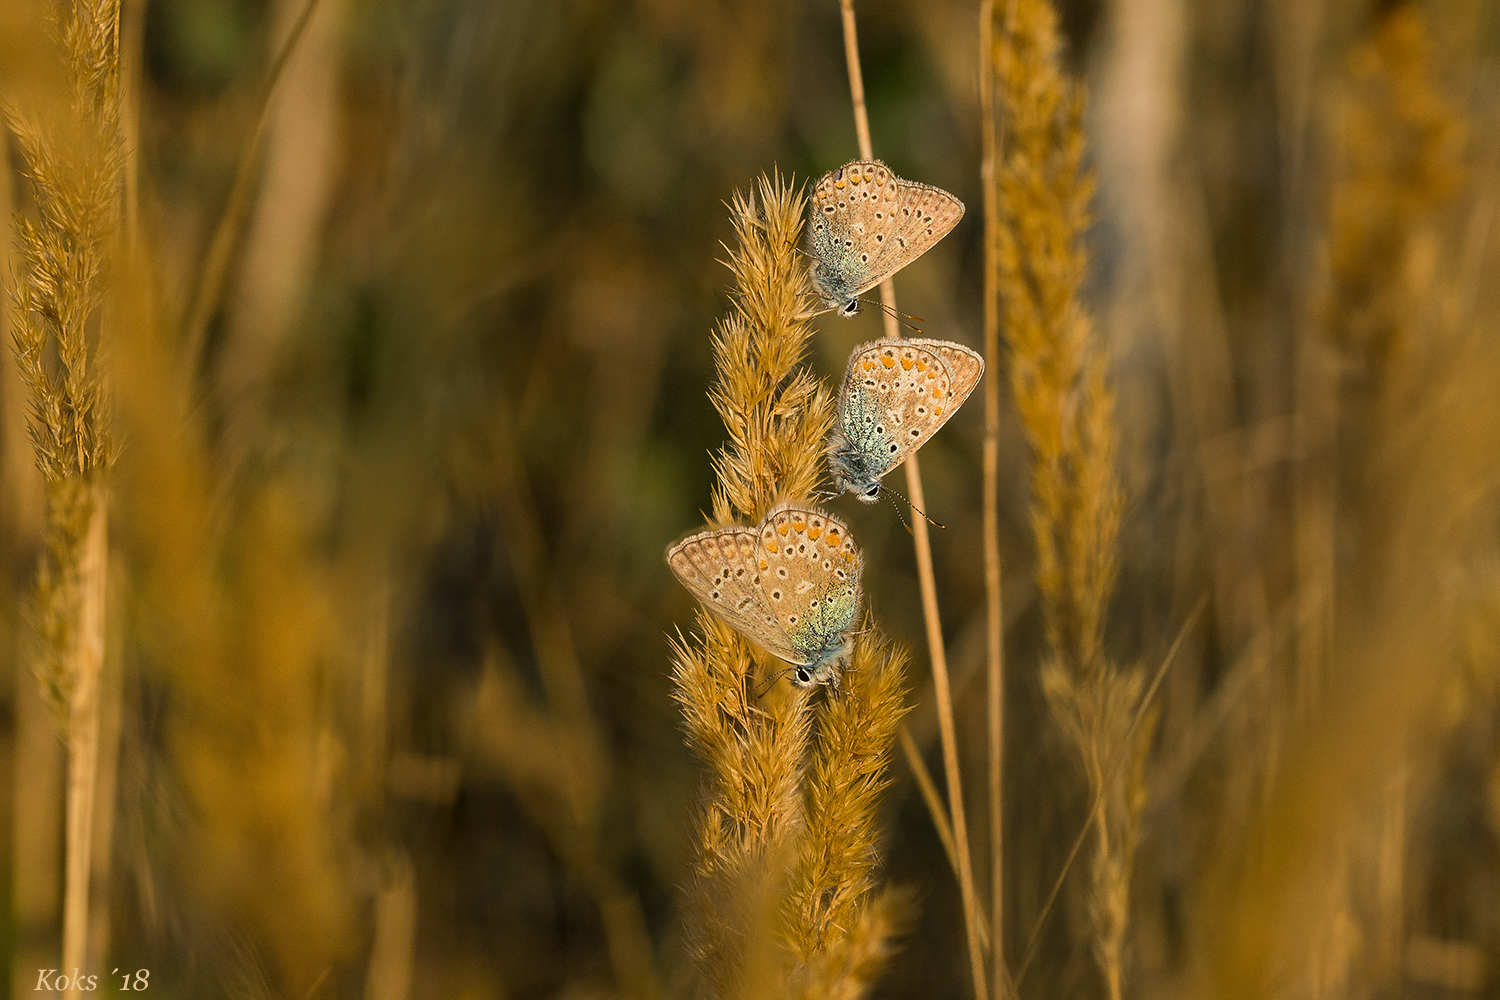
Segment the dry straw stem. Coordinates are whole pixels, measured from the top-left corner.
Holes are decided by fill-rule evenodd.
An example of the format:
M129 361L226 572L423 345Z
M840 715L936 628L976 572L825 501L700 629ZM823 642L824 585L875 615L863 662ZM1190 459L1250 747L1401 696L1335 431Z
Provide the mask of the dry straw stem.
M926 505L918 458L914 453L904 464L908 496L911 504L914 545L939 725L961 897L964 907L966 938L975 993L978 1000L987 1000L988 992L984 968L980 910L974 884L951 695L927 521L923 510ZM863 84L853 0L840 0L845 53L857 136L861 158L867 160L874 158ZM893 279L887 278L880 287L886 338L896 338L900 335Z
M813 705L814 694L780 686L761 704L752 697L759 678L775 666L726 623L700 610L696 633L674 641L674 679L689 744L706 765L707 777L694 832L694 857L686 900L687 946L703 996L860 997L870 992L910 907L902 895L876 889L876 811L896 730L905 711L902 659L871 633L860 634L842 688ZM806 268L796 257L806 200L778 177L761 179L754 194L735 196L731 207L737 237L727 262L735 278L731 311L714 333L718 379L709 391L731 438L715 459L714 517L722 525L738 515L756 520L776 501L804 499L818 488L832 403L823 384L799 367L813 329L805 319L813 302Z
M1008 124L1008 146L999 170L999 288L1012 355L1012 393L1033 453L1031 518L1037 551L1037 579L1052 656L1042 671L1043 688L1059 727L1077 752L1087 780L1095 833L1089 904L1095 954L1111 1000L1122 996L1131 870L1145 793L1142 772L1154 725L1132 726L1144 688L1138 671L1115 668L1104 651L1105 614L1116 573L1115 556L1121 504L1115 469L1117 435L1104 355L1093 342L1092 322L1078 294L1088 263L1081 241L1088 227L1092 180L1083 167L1082 88L1061 73L1055 11L1047 0L1017 0L996 37L994 59Z
M14 347L20 372L30 395L29 432L46 487L48 514L46 546L39 569L34 611L38 634L37 673L63 727L68 754L65 886L62 965L71 968L86 965L91 864L100 721L100 679L104 664L108 543L106 475L110 459L108 418L98 344L91 344L91 331L104 309L119 210L121 164L118 97L118 4L109 0L93 0L60 10L53 25L64 66L65 99L22 109L7 107L5 117L18 139L32 188L37 218L16 217L19 272L9 290L14 310Z
M1002 572L999 544L999 422L1000 400L999 313L999 194L996 188L996 164L1003 148L1003 134L997 121L994 98L997 55L1008 58L1009 49L997 53L994 42L997 14L994 0L983 0L980 7L979 42L984 248L983 295L983 346L986 365L985 375L982 514L986 599L986 644L991 866L991 926L996 929L992 949L992 980L997 996L1006 997L1011 989L1005 957L1004 926L1004 868L1003 783L1004 711ZM1015 0L1006 0L1001 30L1008 33L1013 22Z
M196 373L210 324L219 307L233 254L248 216L260 152L270 118L276 87L289 60L303 35L319 0L307 0L270 68L260 101L260 110L250 136L238 160L235 176L224 209L210 241L185 324L183 360L183 376L190 378Z

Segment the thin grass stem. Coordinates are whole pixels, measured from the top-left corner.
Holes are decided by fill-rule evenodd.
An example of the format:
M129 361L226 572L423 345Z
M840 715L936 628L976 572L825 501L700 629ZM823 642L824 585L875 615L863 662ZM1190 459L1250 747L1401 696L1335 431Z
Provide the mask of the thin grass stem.
M1095 796L1086 820L1079 831L1030 932L1022 960L1016 972L1012 988L1018 990L1035 955L1041 930L1058 896L1062 886L1089 832L1098 825L1098 811L1103 801L1103 792ZM1207 606L1208 597L1203 596L1183 625L1147 689L1140 699L1126 735L1133 736L1144 720L1157 691L1188 633ZM1128 759L1122 755L1116 755L1113 766L1100 786L1101 790L1109 788Z
M982 0L980 7L980 101L982 125L982 154L981 173L984 212L983 347L986 365L985 382L982 515L986 597L987 685L992 908L990 925L995 928L991 976L997 996L1004 997L1009 993L1004 947L1004 844L1003 811L1004 689L1002 577L998 523L1000 383L999 330L999 278L998 237L1000 222L995 168L1003 147L1003 134L996 118L994 95L996 53L993 43L995 0ZM1008 0L1005 23L1007 31L1014 17L1015 0ZM1000 52L1001 59L1009 58L1008 46Z
M212 236L185 327L182 376L190 380L198 368L210 324L219 307L231 259L248 215L260 151L263 144L277 85L291 56L302 37L319 0L307 0L270 70L263 89L257 119L236 166L236 173L225 207Z
M959 878L965 916L966 934L976 997L980 1000L988 998L977 916L979 907L974 887L946 657L943 641L927 521L921 513L926 504L917 456L913 455L905 463L908 498L913 508L912 525L925 627L932 667ZM862 159L874 159L868 120L852 0L841 0L843 35L857 137ZM886 338L900 337L897 304L892 280L887 278L880 287Z
M144 0L121 0L117 36L124 39L124 48L117 46L120 56L120 126L123 161L124 238L123 245L126 252L133 255L136 251L139 234L139 181L140 85L146 14Z
M100 697L99 680L103 665L105 641L105 585L108 569L108 525L106 505L101 494L95 496L79 567L80 593L77 640L73 651L76 686L69 699L67 734L68 757L66 858L63 918L63 968L80 970L86 966L89 916L89 891L92 868L93 827L100 726ZM65 995L71 999L80 995L77 977L72 977Z
M959 869L952 829L936 785L907 726L903 725L899 732L900 743L909 767L931 818L938 837L956 877Z
M903 724L899 732L902 749L950 865L957 879L959 868L951 827L940 793L908 727ZM982 908L977 908L976 914L981 945L987 950L991 947L990 925L986 919Z

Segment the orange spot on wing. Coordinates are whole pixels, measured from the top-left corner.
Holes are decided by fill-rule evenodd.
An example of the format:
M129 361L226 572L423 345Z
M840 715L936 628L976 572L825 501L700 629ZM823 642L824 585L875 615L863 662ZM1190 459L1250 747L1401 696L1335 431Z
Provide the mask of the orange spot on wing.
M809 539L815 541L821 536L822 532L821 528L814 526L809 529L808 534Z
M792 524L793 529L800 534L805 532L807 526L805 521L800 519Z
M890 369L894 367L895 363L895 358L888 356L881 357L881 362L884 367Z
M787 523L783 523L778 525L776 530L781 536L785 537L789 531L789 526Z
M934 408L933 412L934 416L940 416L944 410L940 406Z
M903 369L910 371L914 366L914 361L910 358L903 358L901 362Z
M928 366L924 359L918 358L915 363L918 371L927 372Z
M769 538L764 542L764 546L767 552L777 552L778 546L773 537Z

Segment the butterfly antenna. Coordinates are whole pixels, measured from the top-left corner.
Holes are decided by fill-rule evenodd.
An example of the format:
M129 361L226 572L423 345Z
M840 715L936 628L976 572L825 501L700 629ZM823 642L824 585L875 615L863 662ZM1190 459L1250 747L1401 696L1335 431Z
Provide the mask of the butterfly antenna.
M759 701L779 679L788 673L791 667L772 674L756 692L754 696L755 700Z
M933 519L893 487L883 486L886 492L894 494L910 505L912 510L940 530L946 530L946 526ZM892 499L892 503L896 508L899 517L902 509ZM907 528L908 532L912 533L910 526L906 524L904 516L901 521Z
M915 324L926 322L922 318L900 312L880 301L866 298L858 298L861 303L872 306L892 316L902 326L918 334L923 332L921 328Z
M914 532L906 520L899 504L892 498L890 500L897 515L905 530L910 534L914 535ZM889 499L889 491L887 495Z

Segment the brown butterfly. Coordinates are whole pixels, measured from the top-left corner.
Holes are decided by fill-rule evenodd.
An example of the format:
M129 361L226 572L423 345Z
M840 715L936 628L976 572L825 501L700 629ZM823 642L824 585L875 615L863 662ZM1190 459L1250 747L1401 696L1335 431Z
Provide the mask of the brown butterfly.
M811 272L814 285L825 306L846 317L856 315L861 305L858 297L919 257L950 232L965 213L963 202L940 188L901 179L880 161L853 161L829 173L816 183L811 199L808 229L809 253L816 259Z

